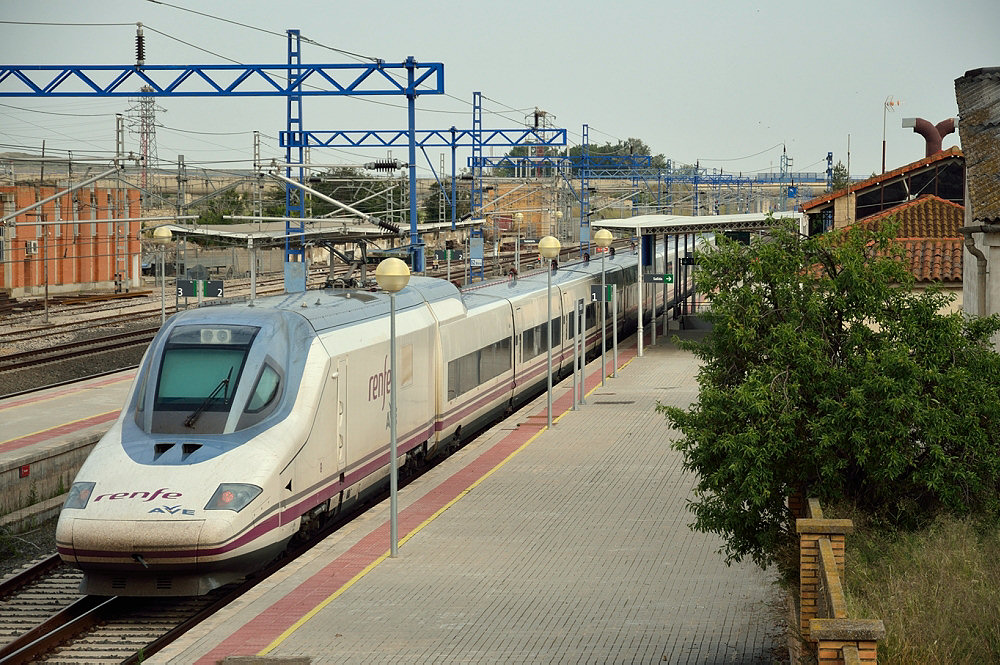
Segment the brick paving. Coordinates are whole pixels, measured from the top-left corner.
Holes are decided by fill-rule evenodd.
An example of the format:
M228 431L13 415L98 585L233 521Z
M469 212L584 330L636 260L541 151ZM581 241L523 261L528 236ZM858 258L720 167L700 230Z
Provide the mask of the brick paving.
M214 663L228 656L308 657L314 663L771 663L777 619L770 607L776 597L771 574L748 564L725 567L716 536L691 532L686 504L695 479L682 470L681 456L669 447L673 434L654 410L657 401L684 406L696 397L696 358L662 340L590 394L582 410L563 414L551 431L544 431L544 397L403 490L400 495L400 537L420 529L400 546L398 559L384 558L388 548L387 501L328 539L306 559L147 662ZM558 415L571 405L566 381L553 410ZM470 490L465 490L515 451L507 461ZM595 370L587 387L600 382ZM634 350L619 355L625 362Z

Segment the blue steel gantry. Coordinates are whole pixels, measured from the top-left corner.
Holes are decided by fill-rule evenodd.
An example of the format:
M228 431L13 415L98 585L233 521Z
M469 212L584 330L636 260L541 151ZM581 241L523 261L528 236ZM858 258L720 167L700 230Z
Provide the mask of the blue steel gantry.
M370 96L405 95L407 99L409 148L411 160L410 201L411 243L419 249L416 227L415 128L415 100L421 94L444 94L444 63L418 63L411 55L405 62L396 64L378 60L368 63L330 64L302 64L299 30L287 30L287 62L283 65L146 65L140 62L135 65L0 65L0 97L177 97L282 96L287 99L287 132L291 135L303 133L302 104L304 97L327 96ZM304 217L303 200L297 189L288 184L286 191L286 217ZM291 249L287 237L303 231L303 225L286 222L286 264L291 257L301 258L303 248ZM303 147L288 145L285 159L289 165L302 164ZM303 168L288 166L286 173L291 174L294 168L302 182ZM405 70L406 82L402 84L397 73ZM286 289L300 290L286 279Z

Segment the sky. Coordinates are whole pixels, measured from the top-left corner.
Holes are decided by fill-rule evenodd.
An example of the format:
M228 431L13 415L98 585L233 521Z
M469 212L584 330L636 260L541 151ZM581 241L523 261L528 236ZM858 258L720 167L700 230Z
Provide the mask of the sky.
M795 171L824 172L827 152L850 167L852 175L867 176L881 170L883 124L888 169L923 158L924 140L900 124L904 117L922 117L935 123L957 114L953 81L972 68L1000 66L1000 1L958 0L947 5L929 0L697 2L617 0L465 2L210 0L0 0L0 62L9 65L134 65L136 21L144 24L147 64L283 64L287 58L286 29L299 29L304 39L301 61L311 64L358 63L363 58L444 63L445 95L418 97L417 129L472 128L472 92L483 93L483 128L521 127L536 107L548 113L555 127L566 128L570 144L579 144L584 123L592 145L635 137L672 161L735 174L777 171L785 149ZM174 164L181 153L190 169L250 168L253 130L261 131L263 159L283 157L276 138L286 123L285 100L278 98L161 98L157 98L157 154L162 163ZM44 139L47 155L108 159L115 146L115 115L135 105L124 99L0 97L0 152L39 152ZM303 124L307 130L395 130L407 127L405 97L304 99ZM313 149L313 163L354 164L385 157L385 149ZM139 151L139 137L129 132L125 149ZM444 149L427 149L435 169ZM957 133L944 138L944 148L959 144ZM432 175L422 156L419 177ZM392 154L405 161L404 148ZM469 154L459 150L460 166Z

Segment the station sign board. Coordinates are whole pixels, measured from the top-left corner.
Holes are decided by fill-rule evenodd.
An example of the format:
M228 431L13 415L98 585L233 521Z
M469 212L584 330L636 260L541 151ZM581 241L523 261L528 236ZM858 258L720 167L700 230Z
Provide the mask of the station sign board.
M653 283L674 284L674 275L670 273L659 274L655 273L645 273L643 276L644 283Z
M198 296L207 297L224 297L224 282L221 280L203 280L177 279L177 295L181 297L194 297Z
M601 286L597 285L591 285L591 302L597 302L601 300L600 296L601 292ZM605 284L605 295L604 302L612 302L612 284Z

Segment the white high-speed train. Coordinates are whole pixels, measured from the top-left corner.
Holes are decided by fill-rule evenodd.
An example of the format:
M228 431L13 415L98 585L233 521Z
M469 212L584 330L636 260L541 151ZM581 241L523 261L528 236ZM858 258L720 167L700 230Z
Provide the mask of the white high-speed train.
M81 592L99 595L198 595L242 577L276 557L293 537L387 480L389 457L389 295L377 291L327 289L182 312L168 321L148 348L119 419L99 442L78 473L59 518L56 537L61 558L85 572ZM397 296L398 448L401 467L466 437L544 390L546 374L546 273L542 272L461 292L448 281L415 276ZM586 300L586 348L600 347L599 303L591 302L591 285L600 284L601 260L559 267L552 275L554 368L567 374L572 366L573 308L578 298ZM607 259L607 283L619 285L618 312L608 314L608 325L634 323L637 309L636 256L629 251ZM646 284L646 310L658 291Z

